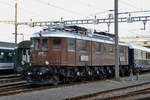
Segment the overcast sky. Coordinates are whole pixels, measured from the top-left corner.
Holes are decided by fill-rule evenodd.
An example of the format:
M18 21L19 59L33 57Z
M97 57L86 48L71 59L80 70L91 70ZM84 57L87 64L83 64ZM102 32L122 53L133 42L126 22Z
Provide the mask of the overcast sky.
M108 11L114 9L114 0L18 0L18 20L19 22L26 21L30 21L32 18L32 21L53 21L60 20L62 16L63 20L73 19L83 19L94 18L95 14L98 18L108 18L108 14L113 13ZM150 5L149 7L150 1L148 0L118 0L119 2L119 12L124 12L141 11L150 10ZM0 0L0 20L14 20L15 0ZM119 26L119 35L136 35L140 33L145 33L141 30L139 29L143 28L143 23L141 22L137 22L139 23L120 23ZM14 25L4 24L5 23L0 23L0 32L1 36L0 37L0 41L14 42L14 35L11 34L14 33ZM39 28L31 28L28 26L19 26L18 31L19 33L23 33L25 38L25 39L29 39L30 35ZM102 24L98 25L87 25L85 26L93 29L94 27L102 31L107 31L107 25L105 24ZM150 11L146 13L132 13L131 16L135 16L150 15ZM149 23L148 21L146 28L146 33L148 33L150 33ZM112 23L111 26L110 33L114 33L114 28ZM18 36L18 41L22 41L22 36ZM119 15L119 17L125 16L129 16L127 15Z

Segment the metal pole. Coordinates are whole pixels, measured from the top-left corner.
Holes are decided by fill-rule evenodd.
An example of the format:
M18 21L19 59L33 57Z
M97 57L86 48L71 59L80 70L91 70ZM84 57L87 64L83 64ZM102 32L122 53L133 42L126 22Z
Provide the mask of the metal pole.
M143 20L144 28L144 32L146 28L146 21L147 23L146 19L144 22Z
M107 32L110 32L110 22L107 23L108 28Z
M18 25L17 20L17 2L16 0L15 7L15 42L17 45L17 29Z
M115 76L116 80L119 80L119 61L118 48L118 0L115 0L114 5L115 13L114 11L115 19L115 31L114 29L115 35Z

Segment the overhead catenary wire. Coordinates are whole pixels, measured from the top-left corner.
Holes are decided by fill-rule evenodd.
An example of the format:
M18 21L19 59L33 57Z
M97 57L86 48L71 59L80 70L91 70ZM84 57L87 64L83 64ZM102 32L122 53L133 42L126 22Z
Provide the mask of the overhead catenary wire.
M33 15L40 16L43 18L49 19L49 17L43 16L42 15L37 13L38 12L34 13L36 12L31 10L32 9L28 10L19 6L19 9L24 11L29 14ZM10 7L14 8L14 5L3 1L0 1L0 4L9 6Z
M80 13L72 10L66 9L64 8L53 4L49 2L47 2L40 0L33 0L33 1L41 3L47 6L48 6L61 10L65 12L70 13L74 15L76 14L77 15L83 15Z
M133 3L128 3L128 2L124 0L120 0L119 2L129 7L133 8L137 10L141 10L142 9L133 5L131 4Z

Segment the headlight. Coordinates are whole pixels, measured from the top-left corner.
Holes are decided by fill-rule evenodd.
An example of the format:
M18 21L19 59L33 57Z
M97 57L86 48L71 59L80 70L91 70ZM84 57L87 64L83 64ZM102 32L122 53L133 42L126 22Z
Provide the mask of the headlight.
M45 63L47 65L49 65L49 61L46 60Z
M32 72L28 72L28 75L32 75Z
M42 73L41 72L37 72L38 75L42 75Z

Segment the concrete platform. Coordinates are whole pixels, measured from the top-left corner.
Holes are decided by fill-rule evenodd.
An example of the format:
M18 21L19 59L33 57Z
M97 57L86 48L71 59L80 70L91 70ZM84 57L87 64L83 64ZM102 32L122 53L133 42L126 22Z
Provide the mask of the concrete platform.
M95 82L79 85L72 86L61 88L56 88L50 89L39 91L32 92L28 93L22 93L10 96L8 96L0 97L0 100L61 100L69 97L73 97L87 94L99 92L113 89L118 88L126 87L129 86L143 83L148 82L150 82L150 74L144 74L146 75L141 75L139 76L139 80L133 80L131 81L129 77L123 78L122 77L120 81L116 81L112 79L113 80L107 80L103 81Z

